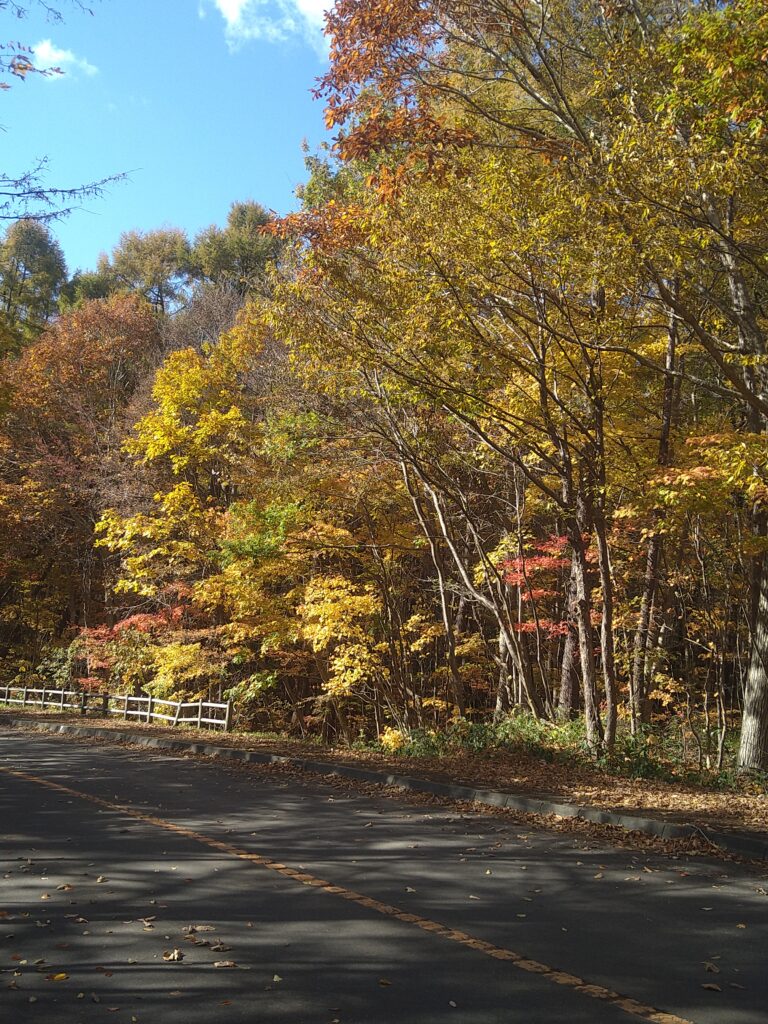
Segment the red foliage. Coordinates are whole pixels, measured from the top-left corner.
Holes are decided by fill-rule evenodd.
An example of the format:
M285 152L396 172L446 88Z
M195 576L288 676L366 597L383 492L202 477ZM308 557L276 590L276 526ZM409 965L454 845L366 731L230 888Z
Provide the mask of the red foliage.
M532 621L516 623L515 629L518 633L529 634L534 634L539 632L550 639L554 639L567 635L569 628L569 624L566 620L560 621L554 621L550 619L540 618L537 623Z
M557 599L563 591L558 582L558 578L562 578L570 568L570 559L565 552L569 542L566 536L552 535L532 546L534 553L504 560L499 567L506 584L519 588L521 600L527 604L534 605L538 602ZM536 620L518 623L516 629L519 633L528 634L540 633L550 639L556 639L567 634L569 627L568 621L540 617ZM550 586L533 586L533 582L550 584ZM560 589L553 589L553 582Z

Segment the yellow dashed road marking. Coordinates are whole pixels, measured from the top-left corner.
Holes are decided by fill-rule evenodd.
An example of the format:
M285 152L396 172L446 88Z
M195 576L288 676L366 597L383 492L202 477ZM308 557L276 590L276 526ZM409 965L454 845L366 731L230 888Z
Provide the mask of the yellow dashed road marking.
M539 975L552 983L570 988L583 995L606 1002L635 1017L658 1024L693 1024L693 1022L642 1003L603 986L592 984L576 976L523 956L518 953L375 899L337 885L259 854L250 852L169 821L98 797L53 781L24 772L0 766L0 772L63 793L196 841L206 846L277 873L302 884L313 886L328 894L341 897L382 915L414 926L424 931L482 953L494 959L508 961L517 969Z

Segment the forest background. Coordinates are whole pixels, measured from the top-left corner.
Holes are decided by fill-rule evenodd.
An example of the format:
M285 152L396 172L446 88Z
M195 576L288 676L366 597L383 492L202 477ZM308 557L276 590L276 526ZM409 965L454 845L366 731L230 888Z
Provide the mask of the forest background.
M316 90L337 137L333 147L309 156L299 212L277 220L254 201L233 203L227 223L189 238L181 230L128 231L93 271L70 276L44 211L25 209L24 180L16 181L0 255L0 673L4 682L233 699L240 726L409 752L536 742L649 773L671 759L683 771L768 771L768 223L768 12L762 0L546 0L339 0L327 18L331 68ZM8 77L32 74L23 52L5 51Z

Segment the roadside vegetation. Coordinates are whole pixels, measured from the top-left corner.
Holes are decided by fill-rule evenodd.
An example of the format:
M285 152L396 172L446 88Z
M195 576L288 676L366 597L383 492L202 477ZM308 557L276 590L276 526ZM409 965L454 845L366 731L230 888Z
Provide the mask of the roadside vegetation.
M309 156L299 211L278 221L253 201L234 203L227 222L190 239L180 230L129 231L95 269L70 274L50 228L26 217L8 226L0 248L0 672L3 681L235 701L237 728L397 756L443 758L521 752L546 764L746 791L764 789L768 761L768 77L768 14L762 0L638 0L614 7L595 0L528 2L338 0L328 19L332 62L319 90L338 136L335 148Z

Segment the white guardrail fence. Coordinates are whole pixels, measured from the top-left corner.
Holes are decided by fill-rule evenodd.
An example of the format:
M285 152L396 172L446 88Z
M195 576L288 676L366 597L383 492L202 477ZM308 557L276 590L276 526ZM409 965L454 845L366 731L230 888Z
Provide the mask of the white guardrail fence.
M0 686L0 704L80 711L85 716L89 711L103 715L118 715L127 720L132 719L147 723L154 721L169 723L173 726L182 725L215 728L229 731L232 724L232 702L213 702L200 700L188 702L179 702L144 696L63 690L41 687Z

